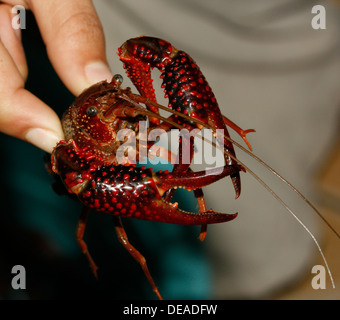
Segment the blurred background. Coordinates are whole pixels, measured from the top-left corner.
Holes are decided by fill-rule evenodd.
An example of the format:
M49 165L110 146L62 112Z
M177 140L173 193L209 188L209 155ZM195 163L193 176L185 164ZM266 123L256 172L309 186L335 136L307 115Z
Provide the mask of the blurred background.
M113 72L124 75L124 85L134 87L127 78L117 55L117 48L129 38L146 35L162 38L190 54L200 67L212 87L223 114L245 129L253 128L257 131L247 136L256 154L279 172L315 204L339 233L340 229L340 121L340 58L339 54L340 6L338 1L277 0L273 1L199 0L94 0L96 8L103 25L107 42L107 55ZM242 191L240 199L234 200L234 191L229 179L222 180L204 189L208 207L220 212L239 212L238 218L232 222L208 226L208 236L203 244L198 240L199 228L130 220L123 221L131 243L146 257L151 273L165 299L340 299L340 241L299 197L241 150L236 150L237 156L273 188L315 236L323 249L334 278L336 289L332 288L328 274L326 290L314 290L311 285L313 265L325 265L312 239L304 229L249 173L242 174ZM131 299L155 299L154 295L139 266L117 242L109 216L92 212L88 222L85 239L99 268L99 281L95 280L75 240L75 229L81 208L80 204L65 197L57 196L49 186L53 181L45 171L42 151L26 143L1 134L1 182L0 265L0 297L4 299ZM23 39L30 72L26 87L56 110L60 116L74 98L64 87L51 67L32 15L28 14ZM27 275L27 290L11 289L11 268L18 264L25 266ZM326 29L316 30L311 27L313 5L323 5L326 11ZM192 194L184 191L176 195L181 207L187 210L198 210ZM166 105L160 86L159 73L155 70L154 75L159 102ZM242 143L237 135L230 130L232 137Z

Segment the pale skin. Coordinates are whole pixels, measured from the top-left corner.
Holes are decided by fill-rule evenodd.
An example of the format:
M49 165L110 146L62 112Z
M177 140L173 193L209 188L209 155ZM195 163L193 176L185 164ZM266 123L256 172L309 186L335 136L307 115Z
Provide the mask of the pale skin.
M74 95L78 95L86 88L99 81L112 78L112 74L108 66L105 54L105 41L102 27L91 0L9 0L0 2L0 131L4 133L26 141L47 152L51 152L59 140L64 139L59 118L52 108L24 88L28 73L26 61L21 42L20 29L16 30L11 26L14 15L11 11L14 5L21 5L32 11L36 19L51 62L58 75L65 85Z

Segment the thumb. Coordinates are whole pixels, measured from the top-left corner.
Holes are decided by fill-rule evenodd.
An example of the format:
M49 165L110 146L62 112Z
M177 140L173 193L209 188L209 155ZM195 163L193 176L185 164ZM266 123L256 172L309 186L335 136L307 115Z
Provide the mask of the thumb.
M111 80L112 74L108 66L105 53L105 40L102 27L94 7L90 0L32 0L30 6L35 16L45 43L50 60L59 76L64 83L73 94L77 95L87 87L95 83L106 79Z

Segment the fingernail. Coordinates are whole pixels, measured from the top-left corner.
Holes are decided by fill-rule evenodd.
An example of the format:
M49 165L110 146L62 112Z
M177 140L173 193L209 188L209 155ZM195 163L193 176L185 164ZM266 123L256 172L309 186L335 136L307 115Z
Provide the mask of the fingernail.
M88 80L91 84L106 80L110 81L111 80L113 76L109 68L104 62L100 61L96 61L90 63L85 66L85 74Z
M51 153L58 142L63 139L62 137L58 136L58 134L52 131L47 130L47 129L38 128L34 128L29 130L28 130L25 136L26 140L30 143L34 145L47 152Z

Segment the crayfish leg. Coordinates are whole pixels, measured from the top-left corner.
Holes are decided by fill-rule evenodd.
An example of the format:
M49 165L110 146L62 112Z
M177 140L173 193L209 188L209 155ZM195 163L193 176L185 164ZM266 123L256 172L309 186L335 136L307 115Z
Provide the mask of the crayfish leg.
M185 137L180 137L176 163L174 164L173 173L183 172L187 171L191 171L190 166L193 157L194 151L194 142L193 137L189 138ZM200 188L194 190L194 194L199 206L200 212L202 213L207 212L207 208L203 194L203 190ZM166 202L170 202L174 194L175 190L174 188L170 188L165 194L164 199ZM200 241L204 241L207 233L207 224L202 225L199 237ZM190 150L190 162L187 164L183 164L183 153L182 155L183 150Z
M204 225L201 225L200 236L199 234L199 239L202 243L205 239L207 234L207 224L202 224Z
M98 268L91 256L89 252L86 244L83 238L86 226L86 222L90 211L90 208L84 206L79 220L77 225L76 232L76 239L82 251L85 255L88 260L93 273L96 279L98 279L97 270Z
M120 217L113 216L113 220L117 236L119 241L130 254L140 265L152 288L154 292L160 300L163 300L162 296L160 295L159 291L154 282L150 273L147 265L146 260L143 255L142 255L132 246L128 240L128 238L124 228L121 221Z
M232 129L238 133L247 145L250 151L252 151L252 147L248 140L246 136L247 134L253 132L257 132L253 129L249 129L245 130L242 129L236 124L225 116L223 114L223 119L225 124L232 128Z
M202 213L207 211L207 208L203 193L203 191L200 187L199 189L194 190L194 194L198 203L200 210L201 214ZM207 224L202 224L201 227L199 238L199 239L202 243L205 239L207 234Z

